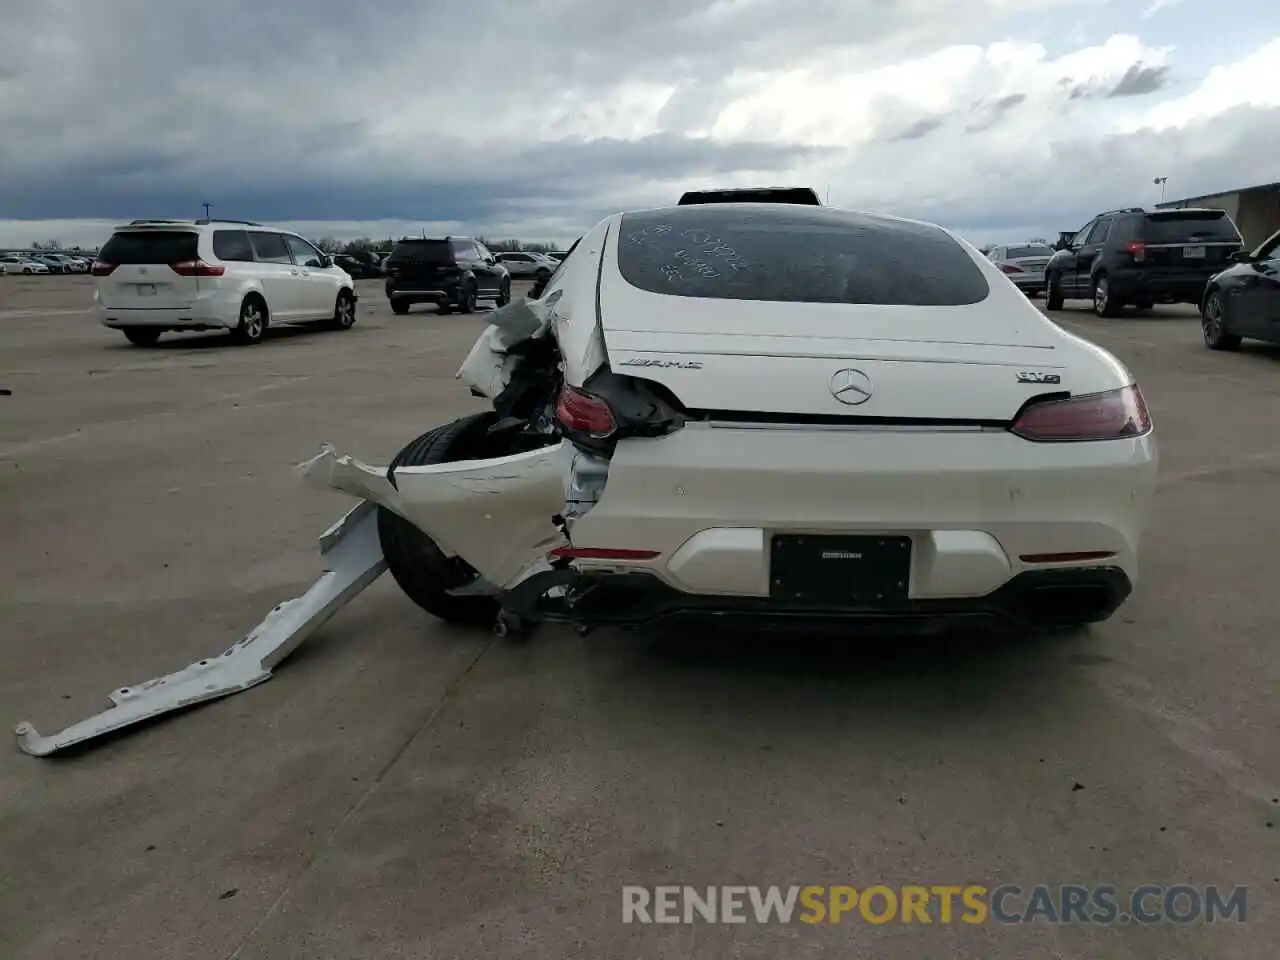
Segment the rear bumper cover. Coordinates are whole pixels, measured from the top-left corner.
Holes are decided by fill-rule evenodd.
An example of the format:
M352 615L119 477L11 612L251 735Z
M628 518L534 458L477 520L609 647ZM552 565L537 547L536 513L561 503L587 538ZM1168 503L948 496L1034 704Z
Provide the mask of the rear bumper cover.
M555 578L563 584L575 571L561 571L535 576L506 595L508 608L531 621L575 623L596 626L641 626L663 621L709 620L753 626L772 625L821 629L830 626L888 626L895 630L928 632L967 624L988 629L1032 629L1099 622L1108 619L1127 599L1134 588L1127 573L1119 567L1101 566L1024 571L981 598L911 599L894 607L849 607L783 602L766 598L697 595L679 592L655 576L641 573L583 577L574 587L583 596L569 607L537 596Z

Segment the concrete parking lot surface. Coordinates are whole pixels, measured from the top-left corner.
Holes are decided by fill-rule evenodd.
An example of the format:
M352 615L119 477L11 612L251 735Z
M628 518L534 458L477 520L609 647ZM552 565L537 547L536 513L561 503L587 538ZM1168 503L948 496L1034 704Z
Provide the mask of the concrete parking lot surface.
M625 957L1274 958L1280 937L1280 601L1280 510L1280 350L1251 344L1235 355L1205 351L1192 313L1179 307L1104 322L1076 304L1060 320L1114 351L1137 373L1158 424L1163 476L1143 554L1143 582L1112 622L1065 638L798 641L778 636L544 631L525 645L438 626L384 579L331 622L265 685L56 761L0 751L0 958L155 958ZM29 718L46 733L106 705L107 692L218 652L318 573L315 538L350 502L299 488L289 469L326 440L375 462L434 425L480 407L452 377L484 318L390 313L376 283L363 284L358 326L347 332L283 331L258 347L234 348L217 335L175 336L142 350L93 322L86 278L2 278L0 286L0 421L0 702L7 725ZM1210 925L872 924L853 914L839 925L623 925L622 886L663 884L1116 885L1122 893L1142 884L1248 886L1247 922Z

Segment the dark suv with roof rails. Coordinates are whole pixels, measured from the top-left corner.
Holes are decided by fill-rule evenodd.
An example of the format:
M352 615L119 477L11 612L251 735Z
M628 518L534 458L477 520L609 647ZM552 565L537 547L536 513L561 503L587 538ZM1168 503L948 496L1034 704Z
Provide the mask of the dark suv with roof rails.
M1233 255L1243 249L1242 238L1233 220L1222 210L1206 208L1151 209L1133 206L1100 214L1064 242L1045 267L1046 308L1060 311L1065 299L1091 299L1098 317L1116 317L1125 305L1148 310L1156 303L1200 303L1207 281L1232 262Z
M396 244L386 262L385 290L394 314L406 314L415 303L434 303L440 313L473 313L480 299L491 300L500 307L510 302L511 284L509 273L478 240L461 237L407 238Z

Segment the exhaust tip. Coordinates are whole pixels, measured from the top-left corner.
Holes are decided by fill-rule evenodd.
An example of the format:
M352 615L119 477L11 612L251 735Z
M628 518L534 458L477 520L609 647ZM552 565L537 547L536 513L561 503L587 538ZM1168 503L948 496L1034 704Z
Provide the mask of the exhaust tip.
M1095 622L1107 618L1117 607L1116 593L1105 583L1074 583L1070 584L1045 584L1029 587L1020 599L1019 605L1022 614L1027 620L1044 625Z

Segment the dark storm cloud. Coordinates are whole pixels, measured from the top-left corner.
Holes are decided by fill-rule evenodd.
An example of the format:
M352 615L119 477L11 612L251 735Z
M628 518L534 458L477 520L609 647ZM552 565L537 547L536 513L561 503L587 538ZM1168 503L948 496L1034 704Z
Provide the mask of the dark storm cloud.
M909 141L922 139L943 127L947 119L943 117L926 117L913 122L890 139L897 141Z
M1166 85L1170 67L1166 65L1147 66L1142 63L1137 63L1130 67L1121 79L1105 96L1112 98L1144 95L1156 92Z
M1129 66L1119 81L1109 87L1095 83L1080 84L1070 80L1063 80L1060 84L1070 89L1069 98L1073 100L1128 97L1145 95L1159 91L1167 85L1171 68L1167 65L1148 65L1140 61Z
M964 128L966 134L973 134L987 131L998 125L1000 121L1007 113L1027 100L1027 95L1023 93L1017 93L1004 96L994 100L980 100L972 106L972 113L978 117Z
M725 176L744 170L779 169L821 154L821 150L797 146L745 143L728 144L664 133L634 141L607 139L542 143L489 159L484 167L457 169L445 175L360 175L359 171L330 175L320 172L299 173L289 166L262 171L252 176L231 166L220 176L216 165L185 155L136 151L98 158L79 158L39 176L0 179L0 207L10 218L119 218L136 216L188 215L205 200L216 201L221 215L271 220L415 219L464 220L490 217L526 197L567 199L628 180L661 182L690 176Z

